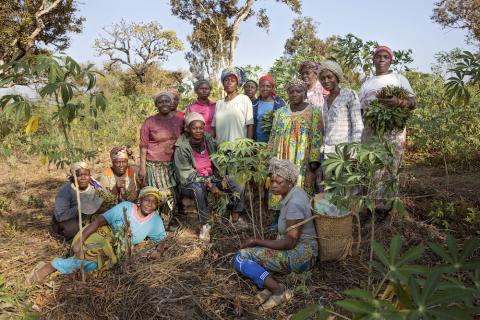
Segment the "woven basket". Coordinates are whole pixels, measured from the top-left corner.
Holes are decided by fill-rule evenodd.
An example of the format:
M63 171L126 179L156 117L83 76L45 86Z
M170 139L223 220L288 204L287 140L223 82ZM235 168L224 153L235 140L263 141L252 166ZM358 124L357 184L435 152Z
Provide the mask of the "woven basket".
M341 217L332 217L319 214L314 208L312 198L311 206L312 212L315 216L314 223L316 228L317 238L319 249L319 255L320 261L339 261L345 259L349 254L351 256L353 240L352 232L353 218L353 214L349 214Z

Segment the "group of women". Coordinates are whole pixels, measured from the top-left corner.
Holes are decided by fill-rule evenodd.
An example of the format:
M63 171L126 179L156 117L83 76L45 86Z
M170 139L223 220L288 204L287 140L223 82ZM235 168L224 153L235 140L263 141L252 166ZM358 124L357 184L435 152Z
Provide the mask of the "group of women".
M313 266L318 256L315 228L312 221L304 224L299 223L311 216L309 197L321 190L322 171L320 162L341 143L368 141L372 134L370 128L364 128L362 113L383 87L390 85L404 87L410 94L409 99L389 98L381 99L381 103L391 108L413 108L415 104L414 94L406 78L388 70L394 58L391 48L379 46L372 56L376 73L362 85L359 97L353 90L340 85L344 80L342 68L334 61L317 62L305 61L299 68L300 80L292 80L287 84L288 104L275 93L275 80L268 74L257 81L247 80L241 68L228 68L222 71L221 80L226 96L217 102L210 101L211 84L206 80L199 80L194 87L198 99L185 109L185 113L177 111L179 93L172 91L161 91L154 99L158 113L145 120L140 131L140 166L136 168L128 165L129 151L124 147L116 147L111 152L112 165L103 172L99 182L93 179L86 163L76 163L72 168L72 177L58 192L53 220L54 230L68 239L74 237L72 245L73 256L66 259L56 259L33 270L32 279L38 281L55 271L70 273L82 267L88 271L105 272L119 260L118 233L127 227L134 245L147 238L159 243L151 258L159 257L166 232L157 208L162 206L174 214L182 197L192 198L197 208L199 220L199 239L210 241L210 218L207 194L236 193L241 197L232 197L231 222L238 229L249 227L243 217L244 206L243 201L244 186L238 183L233 176L222 176L212 156L217 150L218 143L242 138L248 138L267 143L274 156L269 166L270 180L269 208L277 213L277 226L278 236L276 240L244 239L234 260L234 268L264 290L255 297L264 311L291 299L293 293L275 280L270 273L304 272ZM400 164L405 144L406 131L387 133L385 138L395 146L397 170ZM82 233L83 251L78 230L77 198L81 201L82 215L108 210L84 228ZM113 196L118 204L109 209L97 198L99 189ZM262 120L269 111L274 113L271 132L265 131ZM239 92L243 86L245 94Z

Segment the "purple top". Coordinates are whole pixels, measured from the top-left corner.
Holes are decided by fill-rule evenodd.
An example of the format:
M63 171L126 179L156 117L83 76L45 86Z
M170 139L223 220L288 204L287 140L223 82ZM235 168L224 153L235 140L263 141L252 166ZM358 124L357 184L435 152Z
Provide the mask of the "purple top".
M146 160L167 162L172 161L174 150L174 146L177 139L183 132L184 121L180 118L175 116L168 119L162 119L155 115L145 120L140 130L140 147L146 147L147 151Z

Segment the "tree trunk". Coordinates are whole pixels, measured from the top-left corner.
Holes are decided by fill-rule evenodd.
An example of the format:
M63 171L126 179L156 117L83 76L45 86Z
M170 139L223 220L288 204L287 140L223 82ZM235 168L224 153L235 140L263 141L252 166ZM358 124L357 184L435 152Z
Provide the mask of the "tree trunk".
M245 4L239 11L232 25L232 39L230 42L228 56L228 66L232 66L233 65L234 55L236 47L237 39L238 29L240 25L246 18L250 12L254 3L254 0L247 0Z

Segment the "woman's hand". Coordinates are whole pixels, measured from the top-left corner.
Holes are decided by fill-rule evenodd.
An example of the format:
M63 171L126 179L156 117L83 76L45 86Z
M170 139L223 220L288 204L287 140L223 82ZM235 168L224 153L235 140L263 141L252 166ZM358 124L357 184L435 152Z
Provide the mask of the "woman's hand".
M253 247L257 245L256 243L256 239L254 238L248 238L243 240L242 240L240 245L240 249L244 249L249 247Z
M72 247L71 248L73 252L74 256L79 257L80 257L81 250L80 239L78 239L72 243Z
M393 96L392 97L386 98L378 98L378 101L383 105L391 108L395 108L401 106L401 102L402 100L397 97Z
M145 183L146 173L146 168L147 167L141 166L138 174L140 182Z

